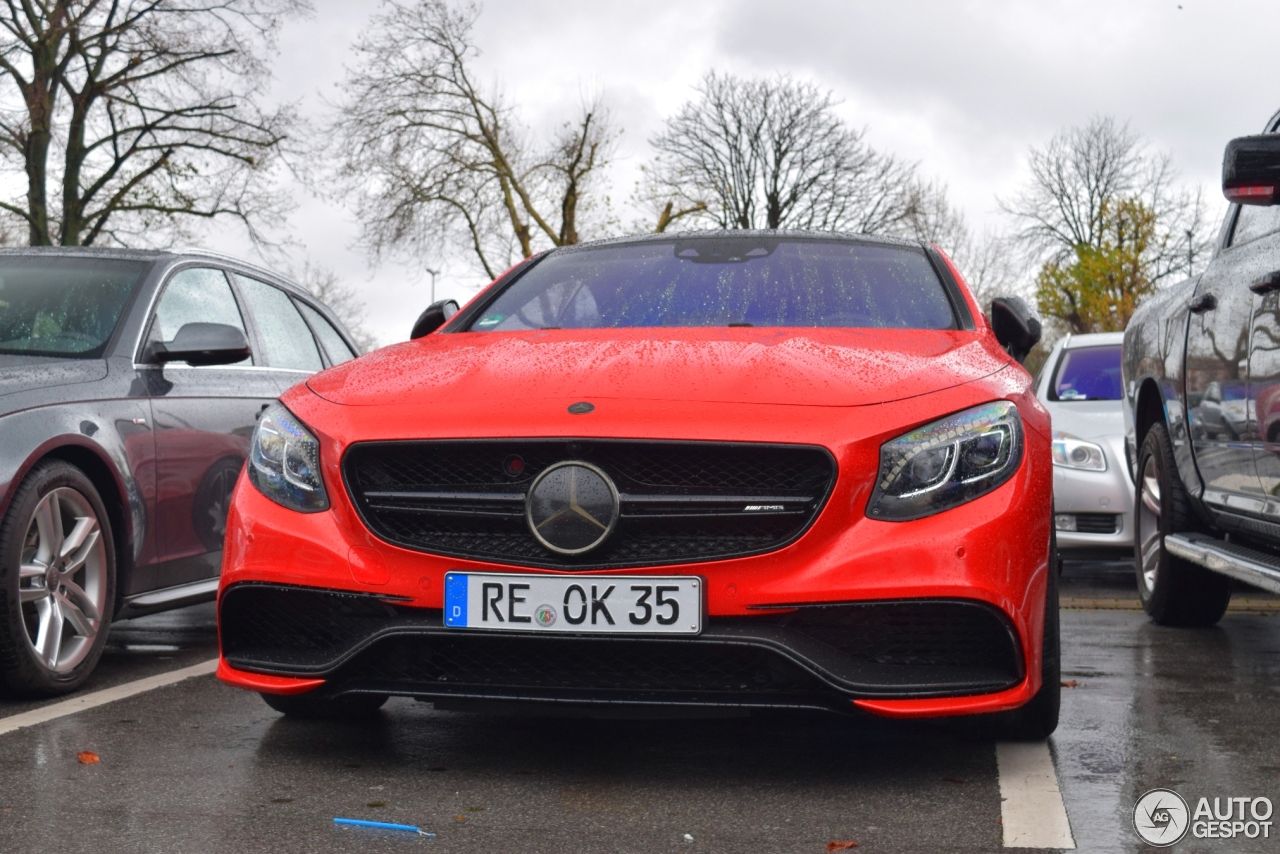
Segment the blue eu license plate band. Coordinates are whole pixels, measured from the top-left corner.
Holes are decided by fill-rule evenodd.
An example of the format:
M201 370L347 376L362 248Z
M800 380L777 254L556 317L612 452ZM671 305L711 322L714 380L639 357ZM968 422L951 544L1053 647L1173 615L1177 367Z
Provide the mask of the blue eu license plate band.
M448 573L445 577L445 625L453 627L466 627L468 614L468 580L466 574Z

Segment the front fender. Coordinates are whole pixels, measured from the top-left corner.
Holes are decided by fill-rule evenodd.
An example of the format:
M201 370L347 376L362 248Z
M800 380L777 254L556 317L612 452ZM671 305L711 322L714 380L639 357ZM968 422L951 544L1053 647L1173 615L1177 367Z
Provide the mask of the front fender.
M75 457L91 454L99 474L107 473L122 505L122 540L128 545L119 552L135 564L141 555L148 528L144 485L139 483L137 473L154 469L154 448L150 429L146 426L149 416L147 400L115 400L63 404L20 411L0 418L0 433L5 439L0 445L0 517L6 512L18 486L33 467L43 459L52 456Z

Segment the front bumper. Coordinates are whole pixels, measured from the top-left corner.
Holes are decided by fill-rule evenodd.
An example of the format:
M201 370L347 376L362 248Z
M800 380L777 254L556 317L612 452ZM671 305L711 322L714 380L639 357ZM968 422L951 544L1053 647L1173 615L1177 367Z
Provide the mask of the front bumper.
M1088 439L1103 446L1108 465L1106 472L1086 471L1053 466L1055 515L1070 515L1082 530L1072 531L1058 527L1057 542L1059 550L1071 553L1093 552L1119 556L1132 550L1134 539L1133 527L1134 489L1124 454L1124 436Z
M318 697L358 691L433 698L535 699L550 702L866 709L887 716L926 716L1002 711L1025 704L1039 688L1052 497L1047 424L1030 408L1024 463L1012 479L987 495L937 515L905 523L873 521L864 515L881 444L913 425L1007 394L1032 407L1026 391L998 377L892 405L823 410L688 405L680 425L687 441L790 441L822 445L836 457L839 475L824 508L805 533L789 545L767 553L663 567L662 573L703 578L706 631L695 639L464 634L440 625L446 572L555 572L557 568L517 566L410 549L379 539L366 527L344 492L339 462L347 442L380 438L378 425L364 412L302 398L286 401L320 438L332 509L314 514L297 514L267 500L242 477L229 515L219 605L223 681L264 692L313 691ZM251 638L227 609L254 586L354 596L347 604L373 605L357 632L299 644L298 637L314 637L307 619L283 628L284 607L266 607L259 623L277 628L273 644ZM956 645L965 621L945 618L907 639L934 638L902 658L880 638L858 635L856 614L889 606L932 607L946 603L998 625L1004 640L983 655L940 660L939 652ZM647 405L617 403L616 410L593 412L593 436L652 438ZM820 611L838 616L835 636L818 639L798 626ZM531 436L565 435L563 426L525 425ZM645 567L592 570L604 575L645 575ZM342 438L323 430L326 418L359 422L339 425Z

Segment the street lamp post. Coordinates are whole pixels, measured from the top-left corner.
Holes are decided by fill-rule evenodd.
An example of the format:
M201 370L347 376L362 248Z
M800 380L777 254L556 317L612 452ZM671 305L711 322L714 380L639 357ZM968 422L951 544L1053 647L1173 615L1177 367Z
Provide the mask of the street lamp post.
M430 302L435 303L435 281L439 271L428 268L424 270L431 275L431 297Z

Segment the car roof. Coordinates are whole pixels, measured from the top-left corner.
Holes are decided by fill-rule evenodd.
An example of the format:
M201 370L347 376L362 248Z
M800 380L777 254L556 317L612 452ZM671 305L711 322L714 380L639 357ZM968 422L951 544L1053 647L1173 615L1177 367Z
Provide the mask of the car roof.
M211 260L234 265L247 271L256 272L276 285L283 286L296 295L307 298L309 302L317 299L289 277L230 255L200 248L185 248L170 250L135 249L118 247L74 246L42 246L38 247L14 247L0 248L0 256L74 257L107 258L149 261Z
M591 241L553 249L557 254L582 249L609 246L668 242L675 240L730 237L739 238L764 237L812 240L850 241L862 243L873 243L893 246L922 248L923 244L919 241L893 237L855 233L782 229L747 229L735 230L715 229L656 233Z
M1066 339L1063 344L1064 349L1071 349L1095 346L1123 344L1124 332L1109 332L1107 333L1073 334Z

